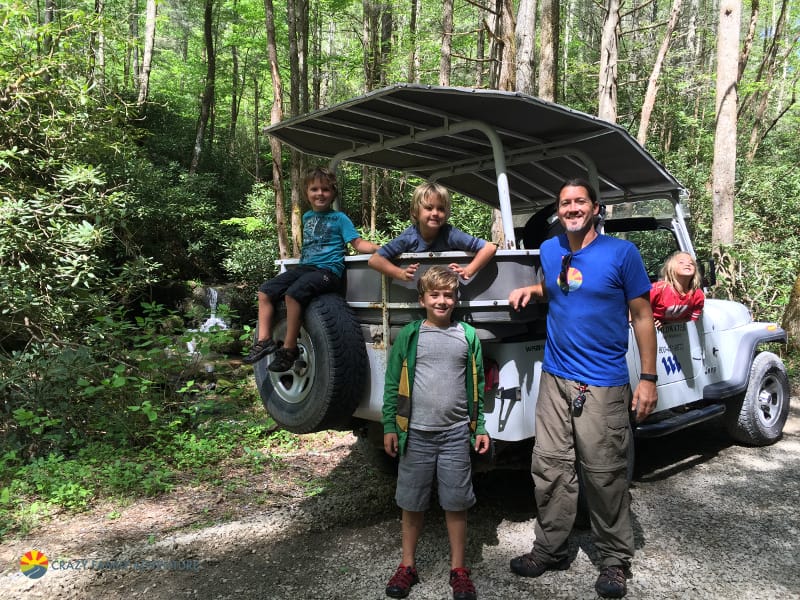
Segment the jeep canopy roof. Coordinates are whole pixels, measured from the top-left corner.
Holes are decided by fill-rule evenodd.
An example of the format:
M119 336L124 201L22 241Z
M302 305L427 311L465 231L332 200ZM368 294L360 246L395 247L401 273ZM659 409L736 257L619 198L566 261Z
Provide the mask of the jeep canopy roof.
M684 188L622 128L593 116L520 93L476 89L397 84L330 107L284 121L268 128L265 132L306 153L330 158L334 168L341 160L406 172L443 185L493 207L530 215L552 201L564 180L581 176L597 184L602 202L610 204L641 198L662 197L677 199Z

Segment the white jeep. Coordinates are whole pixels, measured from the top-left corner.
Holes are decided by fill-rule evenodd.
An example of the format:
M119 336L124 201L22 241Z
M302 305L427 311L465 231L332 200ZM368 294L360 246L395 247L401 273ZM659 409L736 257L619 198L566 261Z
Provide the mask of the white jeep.
M592 183L606 209L597 227L604 233L627 238L637 245L654 282L665 258L677 248L694 254L682 203L686 190L622 128L585 114L519 93L403 84L385 88L333 107L288 120L267 129L267 133L308 154L328 157L334 169L342 160L399 171L434 181L501 211L504 240L492 262L462 288L455 316L476 326L482 342L486 365L496 374L485 396L486 424L501 460L505 451L531 442L534 435L534 416L545 337L547 304L535 304L518 313L508 308L509 290L533 282L537 275L539 244L561 227L553 216L556 192L565 179L581 176ZM268 357L255 365L256 380L267 412L284 428L297 433L351 428L382 448L381 409L387 352L401 326L422 315L414 284L390 280L367 266L367 255L346 258L346 297L330 294L315 299L306 310L299 343L301 355L292 372L277 374L267 371ZM738 303L708 298L699 321L665 325L658 333L658 404L652 415L633 429L638 437L660 436L720 416L736 440L756 446L779 440L789 409L788 375L780 358L763 347L786 342L786 332L774 323L754 322L747 308ZM469 258L463 251L402 255L399 261L432 264L466 263ZM639 380L637 348L630 330L628 364L632 386ZM282 268L293 268L297 259L280 261ZM280 339L285 323L278 322L275 334Z

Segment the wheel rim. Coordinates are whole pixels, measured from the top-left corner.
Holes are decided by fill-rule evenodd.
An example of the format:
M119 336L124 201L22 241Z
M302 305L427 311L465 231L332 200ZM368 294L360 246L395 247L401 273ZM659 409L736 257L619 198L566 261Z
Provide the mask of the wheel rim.
M760 387L758 395L758 417L760 422L766 427L770 427L776 423L780 418L782 406L785 401L783 387L778 379L772 375L767 375L763 380Z
M310 392L314 381L316 369L313 358L314 354L313 343L305 329L301 328L300 336L298 340L299 360L305 362L305 367L300 369L294 368L288 372L276 373L266 370L276 392L287 404L300 404L306 399ZM280 331L276 331L276 337L280 338L285 333L282 326Z

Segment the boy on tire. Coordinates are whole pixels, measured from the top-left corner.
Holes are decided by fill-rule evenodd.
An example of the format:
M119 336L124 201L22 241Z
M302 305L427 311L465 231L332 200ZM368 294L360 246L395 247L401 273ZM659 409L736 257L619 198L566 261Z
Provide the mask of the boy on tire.
M299 355L297 340L300 330L303 310L314 297L341 290L341 277L344 271L345 244L349 243L358 252L367 254L375 252L379 247L371 242L362 239L349 218L342 212L330 208L338 193L336 174L326 168L316 167L308 171L303 183L307 200L312 209L303 214L303 241L300 263L295 269L288 270L261 285L258 291L258 339L242 362L252 364L273 353L277 354L267 368L273 372L285 372L292 368ZM286 307L286 335L282 342L271 339L276 303L284 298Z
M439 501L445 512L451 555L450 583L454 600L476 600L476 592L465 564L467 511L475 502L471 476L470 445L481 455L488 451L491 442L484 426L483 403L484 382L481 345L474 328L465 323L450 321L457 300L459 281L455 272L440 266L433 266L424 273L418 282L419 302L426 310L426 318L408 324L400 332L392 347L386 371L382 420L384 429L384 450L392 457L400 454L396 494L396 500L402 511L402 560L386 587L386 595L403 599L419 580L415 563L416 546L421 533L425 511L429 505L434 478L438 481Z

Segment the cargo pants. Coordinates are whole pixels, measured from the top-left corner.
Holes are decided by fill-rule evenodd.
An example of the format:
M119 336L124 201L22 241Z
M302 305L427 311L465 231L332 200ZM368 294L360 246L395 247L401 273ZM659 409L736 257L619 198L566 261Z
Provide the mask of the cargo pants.
M573 415L573 402L579 391L579 383L542 372L536 409L535 440L531 468L538 514L535 528L534 559L545 564L561 560L567 556L567 542L576 517L579 485L575 466L577 458L581 466L592 531L601 559L601 567L615 565L629 568L634 552L634 539L631 519L628 471L628 453L632 438L629 416L631 394L630 385L608 387L588 386L583 407L579 414Z

